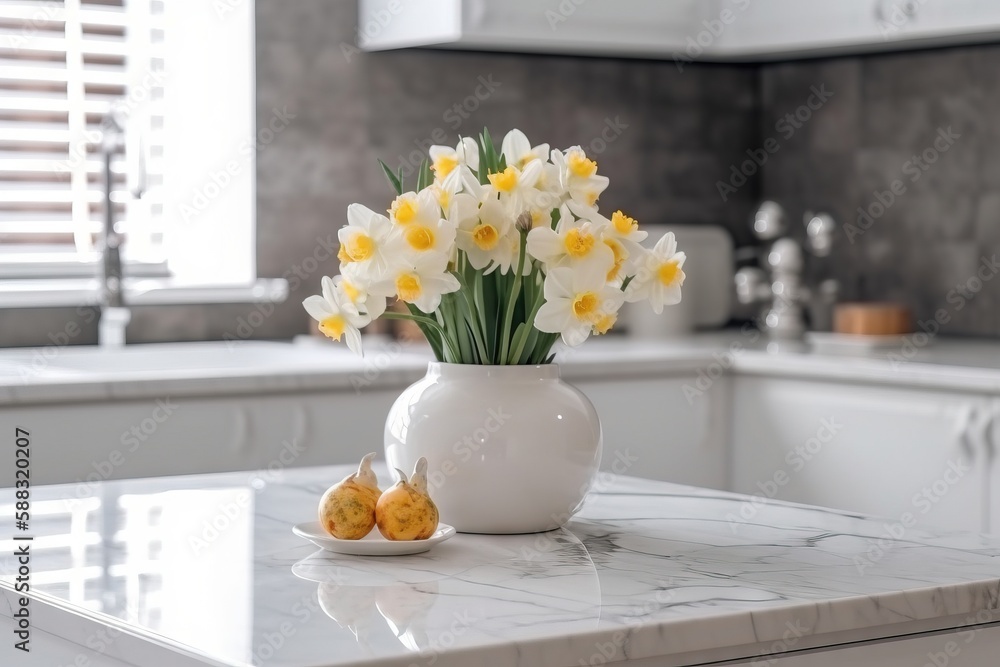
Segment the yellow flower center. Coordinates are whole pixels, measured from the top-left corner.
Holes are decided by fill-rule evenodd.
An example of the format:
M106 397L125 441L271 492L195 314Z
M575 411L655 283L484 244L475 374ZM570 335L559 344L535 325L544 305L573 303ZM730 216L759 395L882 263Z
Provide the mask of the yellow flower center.
M488 177L491 183L498 191L508 193L514 190L518 182L518 174L513 167L508 166L504 171L496 174L489 174Z
M485 251L491 250L496 246L499 241L499 236L498 231L493 225L482 223L475 227L472 233L473 240L477 247Z
M395 282L398 298L403 301L409 303L419 299L422 293L422 288L420 279L418 275L414 273L406 273L398 276Z
M596 161L590 160L581 152L573 152L568 156L567 161L568 167L571 173L579 177L589 177L594 175L597 170L597 165Z
M551 213L540 211L542 210L534 210L530 211L532 228L538 227L543 225L547 225L551 223Z
M321 333L334 340L340 340L344 333L346 327L346 323L343 317L339 315L324 318L319 324L319 329Z
M438 178L444 178L458 166L459 162L456 157L448 156L440 156L434 160L432 168Z
M358 299L361 295L361 291L355 286L346 280L342 280L340 284L345 294L352 303L356 303Z
M364 261L372 257L375 252L376 245L373 239L364 233L360 232L355 234L351 237L346 245L346 252L350 259L356 262Z
M683 284L685 274L676 261L669 261L660 265L658 272L658 278L663 285L668 287L677 284Z
M419 251L425 251L434 247L435 237L433 230L427 226L419 225L414 225L407 228L404 237L409 246L413 249Z
M594 207L597 202L599 197L599 193L595 191L590 191L585 194L585 200L588 206Z
M354 261L350 256L347 251L346 246L342 245L338 250L337 257L339 261L343 264L348 264Z
M581 258L587 256L594 246L595 240L592 234L582 231L576 227L568 231L564 240L564 246L568 255L575 258Z
M582 320L592 320L599 306L599 300L596 294L592 292L584 292L576 296L572 304L573 313L576 318Z
M390 211L395 221L400 224L405 225L409 223L416 217L417 209L413 199L404 199L398 196L393 202L391 206Z
M638 224L636 220L626 215L620 210L612 214L611 221L616 231L621 235L626 236L638 229Z
M612 238L608 238L603 241L612 251L614 259L613 267L609 271L606 278L609 282L614 280L618 277L625 262L629 256L628 252L620 242Z
M600 315L595 321L594 326L594 334L601 335L605 334L612 329L617 320L617 313L608 313Z

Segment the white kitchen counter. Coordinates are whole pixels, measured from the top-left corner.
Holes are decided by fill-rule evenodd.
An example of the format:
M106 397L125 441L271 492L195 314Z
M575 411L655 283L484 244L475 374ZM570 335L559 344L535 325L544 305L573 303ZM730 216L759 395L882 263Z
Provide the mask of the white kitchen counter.
M137 345L111 352L73 346L0 350L0 406L119 399L327 391L405 387L423 375L430 351L422 346L369 345L364 360L353 355L345 347L320 341L300 343L236 342ZM803 344L769 342L755 330L696 335L682 340L651 342L612 337L591 340L580 348L560 351L556 358L569 381L593 378L683 375L713 379L721 375L752 375L849 381L983 393L1000 393L1000 342L938 338L923 346L909 346L866 353L836 354L815 351Z
M564 667L629 660L639 665L691 665L726 659L776 659L788 653L976 625L965 634L986 650L986 624L1000 620L1000 539L971 534L908 530L896 539L886 538L883 522L834 511L775 502L759 503L752 523L730 522L750 500L738 495L609 475L602 477L581 511L564 530L525 536L459 535L424 555L372 558L327 555L291 534L292 524L312 519L320 492L349 471L346 467L289 470L269 475L239 473L102 483L86 501L71 501L73 486L38 487L33 490L32 637L56 636L95 663L182 667L201 664L330 667L343 665L464 667L525 666ZM9 567L0 581L0 625L10 649L10 616L16 604ZM0 530L9 554L11 527L5 520ZM13 664L37 665L20 653ZM839 664L891 664L843 660Z

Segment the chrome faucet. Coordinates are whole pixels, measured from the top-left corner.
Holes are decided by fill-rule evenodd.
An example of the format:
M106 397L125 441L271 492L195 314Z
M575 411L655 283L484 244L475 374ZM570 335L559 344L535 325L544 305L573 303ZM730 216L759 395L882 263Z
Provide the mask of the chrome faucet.
M759 303L765 306L760 327L775 339L800 339L805 333L805 305L815 296L826 299L834 299L839 285L831 280L823 282L816 295L802 280L805 252L802 244L788 236L787 216L780 205L772 201L764 201L755 214L753 230L759 240L772 242L766 256L766 262L771 271L770 278L763 269L756 267L745 267L737 271L735 278L737 297L740 302L747 305ZM826 257L830 252L836 227L833 217L825 213L806 213L804 221L807 239L805 246L815 257Z
M114 185L112 162L115 155L122 147L126 148L126 131L127 119L121 111L112 108L105 116L102 123L103 132L101 145L104 184L103 199L104 206L102 227L98 245L101 256L100 305L101 311L98 327L98 344L103 347L118 347L125 344L125 329L131 318L131 314L125 303L124 294L124 274L121 253L124 237L116 226L112 196ZM131 194L137 198L142 196L145 189L145 173L141 149L134 152L137 159L134 182L130 184Z

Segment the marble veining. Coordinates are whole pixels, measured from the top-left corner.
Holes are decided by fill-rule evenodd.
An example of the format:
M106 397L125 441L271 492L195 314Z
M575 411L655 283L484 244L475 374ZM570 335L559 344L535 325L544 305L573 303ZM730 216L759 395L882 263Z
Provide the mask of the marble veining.
M459 535L424 555L370 558L326 554L290 534L292 524L311 518L319 493L347 467L277 471L249 486L242 473L103 483L82 501L72 486L38 487L32 499L47 512L37 523L36 544L50 545L36 563L34 586L47 612L36 617L46 631L80 642L94 624L120 623L138 636L110 643L107 656L165 664L180 646L207 664L288 667L331 667L350 664L448 667L471 664L504 666L601 664L629 659L657 658L668 664L694 664L699 660L751 657L795 647L834 645L858 638L890 637L909 632L992 621L1000 604L1000 539L975 534L915 531L886 540L884 522L848 513L776 502L757 505L750 519L744 496L625 477L603 476L580 513L561 531L523 536ZM4 600L0 614L11 614L10 576L0 580Z

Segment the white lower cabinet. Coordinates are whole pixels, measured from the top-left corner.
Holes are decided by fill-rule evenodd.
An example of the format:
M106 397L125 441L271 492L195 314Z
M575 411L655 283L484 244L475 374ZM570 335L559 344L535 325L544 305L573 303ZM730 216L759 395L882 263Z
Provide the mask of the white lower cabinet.
M209 397L188 396L51 405L0 407L0 429L11 434L17 427L28 431L31 444L33 485L80 482L85 486L102 480L239 470L258 471L303 466L354 462L370 451L381 452L385 417L400 390L392 388L355 392L350 390L312 393ZM13 485L14 472L11 466L0 485Z
M734 491L887 517L887 532L914 526L979 531L990 531L989 492L991 469L989 434L994 403L985 396L890 387L792 379L745 376L734 378L731 473Z
M592 399L601 419L604 445L601 469L616 473L719 489L727 488L727 423L728 379L720 379L707 391L692 392L697 377L678 377L580 381L570 381Z

